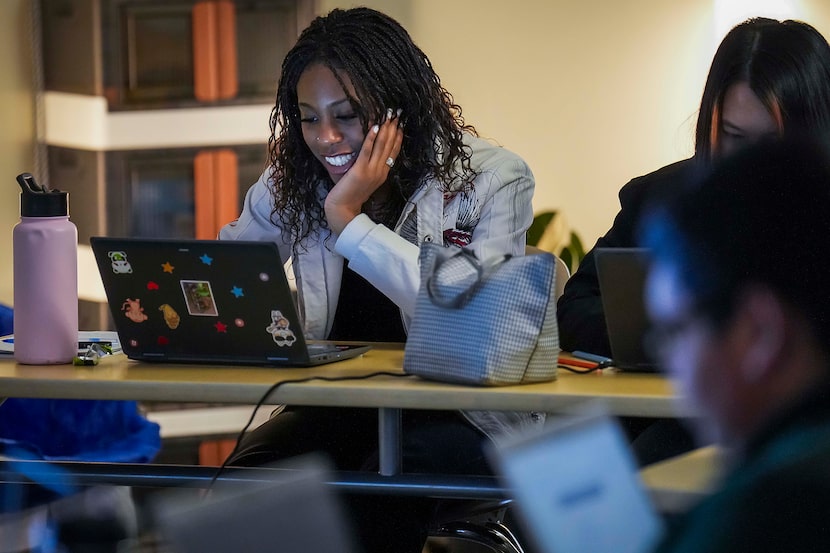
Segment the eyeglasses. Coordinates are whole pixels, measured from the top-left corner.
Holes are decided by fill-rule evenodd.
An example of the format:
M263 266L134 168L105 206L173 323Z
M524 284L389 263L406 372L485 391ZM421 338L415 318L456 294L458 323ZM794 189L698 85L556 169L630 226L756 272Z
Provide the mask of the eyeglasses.
M700 321L702 316L698 311L694 311L683 318L672 321L666 321L655 324L650 327L644 337L644 347L646 352L656 360L664 358L675 345L680 337L687 332L691 326Z

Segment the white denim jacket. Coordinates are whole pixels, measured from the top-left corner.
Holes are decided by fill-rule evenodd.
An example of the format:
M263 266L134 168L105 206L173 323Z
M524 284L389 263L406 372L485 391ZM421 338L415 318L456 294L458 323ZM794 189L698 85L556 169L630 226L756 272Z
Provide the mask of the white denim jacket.
M465 143L472 148L471 166L478 173L470 193L445 194L437 181L427 179L412 195L394 230L373 222L363 213L351 221L336 239L326 230L312 234L300 243L293 243L287 233L271 221L272 197L267 170L247 193L242 214L239 219L223 227L219 234L219 239L254 240L273 240L277 245L283 259L291 259L298 292L299 309L307 336L312 339L325 339L331 329L338 302L344 259L349 259L349 266L387 296L400 308L405 328L412 316L420 280L418 263L419 247L402 236L406 226L415 223L414 233L417 243L441 241L448 247L462 245L473 250L480 260L501 254L523 255L526 243L525 234L533 220L532 199L535 183L528 165L515 154L479 138L465 135ZM544 415L525 413L466 412L464 416L490 437L529 424L534 425L544 421Z

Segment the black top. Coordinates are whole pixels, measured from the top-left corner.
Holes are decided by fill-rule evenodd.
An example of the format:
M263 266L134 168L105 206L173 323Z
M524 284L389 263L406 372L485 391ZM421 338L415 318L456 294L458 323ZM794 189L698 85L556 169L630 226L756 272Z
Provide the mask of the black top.
M392 342L405 342L406 336L402 321L400 309L389 299L366 280L344 264L344 268L337 309L328 339L335 340Z
M557 305L560 345L564 351L582 350L610 357L611 353L606 327L593 251L592 248L581 262L578 269L567 282L562 296ZM637 247L637 231L647 207L664 196L668 192L675 191L694 182L700 168L692 158L669 165L650 174L633 179L622 188L619 193L621 208L615 219L612 227L603 237L599 238L594 247Z
M830 543L830 525L826 516L830 511L830 408L830 383L817 386L801 401L775 416L750 442L743 455L723 479L719 489L686 514L674 521L656 552L661 553L731 553L826 552Z

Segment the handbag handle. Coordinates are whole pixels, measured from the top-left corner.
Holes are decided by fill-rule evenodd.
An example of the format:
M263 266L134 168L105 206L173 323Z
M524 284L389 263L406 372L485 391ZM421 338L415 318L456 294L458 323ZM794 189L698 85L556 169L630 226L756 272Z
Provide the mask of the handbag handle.
M471 250L461 249L459 253L444 259L437 260L434 266L432 275L427 279L426 288L429 297L433 304L446 308L453 309L461 309L471 298L484 279L488 275L505 261L513 257L509 254L505 254L502 259L490 264L485 268ZM442 297L435 288L434 279L440 268L445 262L459 256L467 262L476 270L476 279L467 287L454 296Z

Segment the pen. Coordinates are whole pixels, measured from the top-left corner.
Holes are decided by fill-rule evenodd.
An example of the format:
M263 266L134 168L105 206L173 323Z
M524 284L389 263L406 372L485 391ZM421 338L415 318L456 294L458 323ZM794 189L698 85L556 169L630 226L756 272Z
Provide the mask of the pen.
M604 364L608 365L612 363L612 359L607 357L595 354L584 352L579 350L571 352L571 355L576 358L591 361L595 363Z
M582 360L568 358L563 360L560 356L559 363L565 365L571 366L591 369L598 368L598 363L594 362L590 362Z

